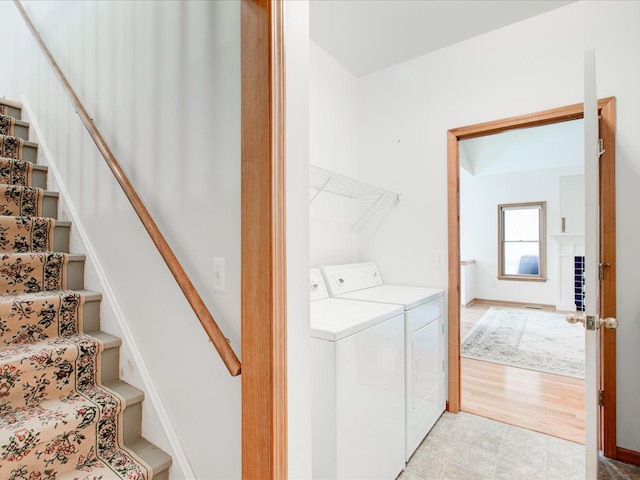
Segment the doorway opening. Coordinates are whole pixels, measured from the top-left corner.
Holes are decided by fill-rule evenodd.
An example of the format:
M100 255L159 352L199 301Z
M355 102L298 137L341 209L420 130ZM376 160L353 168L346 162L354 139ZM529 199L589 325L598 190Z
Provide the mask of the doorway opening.
M461 407L463 411L583 444L585 419L584 331L565 322L565 313L582 308L582 287L576 287L576 275L582 278L580 266L584 263L584 128L582 119L508 131L460 141L460 227L461 283L460 332L461 340Z
M583 118L583 104L577 104L522 116L453 129L448 132L448 214L449 248L449 391L448 410L456 414L461 408L461 341L460 306L461 298L460 239L460 141L464 140L517 129L554 124ZM601 285L600 312L602 316L615 316L615 125L615 98L606 98L598 102L600 121L600 135L608 146L602 156L600 186L601 258L610 265ZM605 456L616 458L615 407L615 332L602 332L600 359L601 377L604 404L601 408L601 446Z

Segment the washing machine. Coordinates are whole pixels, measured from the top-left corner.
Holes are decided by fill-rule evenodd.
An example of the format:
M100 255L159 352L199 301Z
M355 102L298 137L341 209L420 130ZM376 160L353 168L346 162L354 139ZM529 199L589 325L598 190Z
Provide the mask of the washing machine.
M402 305L404 311L405 333L405 403L405 433L405 459L408 460L445 409L447 394L447 382L445 378L445 361L446 331L444 319L444 291L439 289L390 285L385 285L375 264L371 263L356 264L321 267L331 297L335 298Z
M310 308L312 411L312 471L314 479L367 479L394 480L404 468L404 439L405 435L404 408L404 325L402 308L396 305L329 298L320 270L311 270L310 279L311 304Z

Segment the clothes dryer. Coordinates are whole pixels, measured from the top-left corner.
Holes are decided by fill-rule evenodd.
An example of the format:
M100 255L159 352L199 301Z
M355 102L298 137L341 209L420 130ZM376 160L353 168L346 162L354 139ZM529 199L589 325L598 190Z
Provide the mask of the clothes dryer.
M312 419L312 466L314 479L369 479L394 480L404 468L404 334L402 308L396 305L329 298L322 276L318 270L311 270L310 279Z
M405 334L405 435L405 460L408 460L438 419L444 410L447 396L445 374L445 356L446 334L444 318L444 290L405 286L385 285L375 264L371 263L356 264L321 267L331 297L335 298L402 305L404 312Z

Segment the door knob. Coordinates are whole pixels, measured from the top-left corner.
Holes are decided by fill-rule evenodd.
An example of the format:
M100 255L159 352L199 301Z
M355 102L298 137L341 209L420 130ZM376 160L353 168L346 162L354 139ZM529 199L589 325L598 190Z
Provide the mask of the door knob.
M586 329L590 330L594 330L602 326L606 328L612 329L616 329L618 325L618 320L612 317L602 318L588 316L583 312L571 312L566 315L566 319L568 323L573 324L580 323L584 325Z
M570 313L566 313L566 321L571 324L581 323L584 324L586 320L586 315L584 312L576 313L578 312L574 312Z
M599 324L604 327L610 329L616 329L618 326L618 322L616 318L610 317L608 317L603 319L599 319Z

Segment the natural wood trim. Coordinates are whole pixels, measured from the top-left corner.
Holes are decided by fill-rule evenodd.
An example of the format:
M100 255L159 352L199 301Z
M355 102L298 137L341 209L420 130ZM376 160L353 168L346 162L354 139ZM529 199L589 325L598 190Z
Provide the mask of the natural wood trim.
M583 104L579 103L563 107L551 109L535 113L507 118L499 120L481 123L449 130L449 132L459 140L494 134L514 129L546 125L556 123L583 118ZM609 102L616 99L613 97L607 97L598 101L598 107L601 108Z
M600 172L600 214L601 262L610 264L604 271L604 278L601 282L600 287L601 296L600 301L601 317L616 317L616 230L615 185L615 139L616 117L616 101L614 97L605 102L600 102L600 137L604 140L605 152L600 158L601 163ZM605 456L615 458L617 454L616 441L616 414L617 383L616 374L616 331L604 328L600 332L600 348L601 388L604 392L604 399L605 407L601 409L600 415L601 427L601 447Z
M460 324L459 287L460 279L459 256L460 243L459 232L459 166L458 141L465 139L497 133L513 129L545 125L583 118L583 104L581 103L525 115L452 129L447 132L448 192L449 303L449 393L450 411L457 412L460 407L460 353L459 332ZM610 197L601 197L601 226L607 234L600 237L609 239L602 244L604 261L611 263L610 273L601 284L603 298L601 302L602 308L601 313L611 317L615 315L615 152L615 97L607 97L598 101L598 107L604 127L603 133L607 147L603 156L605 171L602 176L601 190ZM601 344L602 381L605 386L605 405L602 409L602 419L603 451L606 456L613 456L611 444L615 445L616 435L615 427L616 423L616 345L615 330L604 329Z
M616 458L621 461L635 465L640 465L640 452L635 451L626 449L621 447L617 447Z
M285 257L284 98L284 65L283 4L281 0L246 0L241 3L242 108L242 350L245 354L242 379L242 478L247 479L287 479L286 301Z
M177 258L157 226L155 222L100 132L78 97L38 32L19 0L13 0L27 26L53 70L87 130L132 206L193 310L232 376L239 375L241 370L240 362Z
M449 240L448 251L448 267L449 279L448 290L449 294L448 299L448 356L449 388L447 408L449 412L455 413L459 412L461 404L460 321L460 243L459 239L460 233L459 202L459 150L458 137L450 130L447 134L447 148L448 164L447 168L448 204L448 236Z

